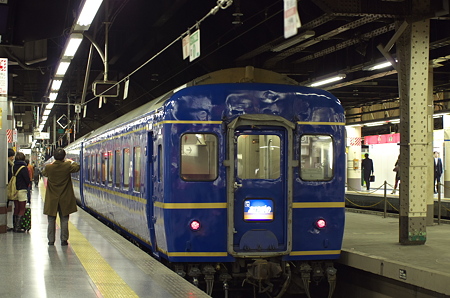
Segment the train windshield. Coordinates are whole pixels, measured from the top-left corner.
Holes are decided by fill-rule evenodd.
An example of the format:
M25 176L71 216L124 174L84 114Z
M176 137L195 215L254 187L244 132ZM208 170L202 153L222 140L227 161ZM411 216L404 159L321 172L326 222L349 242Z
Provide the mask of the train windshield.
M239 135L237 139L237 176L243 179L276 179L280 177L280 137L276 135Z
M333 141L331 136L321 135L303 135L301 138L301 166L300 175L303 180L317 181L318 180L331 180L333 176Z

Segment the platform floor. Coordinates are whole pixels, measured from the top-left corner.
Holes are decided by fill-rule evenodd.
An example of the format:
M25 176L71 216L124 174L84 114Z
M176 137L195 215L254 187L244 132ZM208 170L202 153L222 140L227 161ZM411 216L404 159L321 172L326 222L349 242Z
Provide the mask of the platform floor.
M79 208L77 212L70 216L69 228L70 234L68 246L60 246L58 227L55 246L48 246L46 234L47 226L47 216L42 214L43 204L38 188L33 188L31 205L32 213L32 229L26 233L19 233L9 232L0 234L0 297L25 297L29 298L80 297L86 298L97 297L210 297L203 292L158 262L150 256L120 236Z
M346 225L341 259L340 263L402 282L418 286L431 291L450 296L450 224L426 226L426 242L422 245L401 245L399 241L399 217L384 217L380 215L350 212L346 211Z

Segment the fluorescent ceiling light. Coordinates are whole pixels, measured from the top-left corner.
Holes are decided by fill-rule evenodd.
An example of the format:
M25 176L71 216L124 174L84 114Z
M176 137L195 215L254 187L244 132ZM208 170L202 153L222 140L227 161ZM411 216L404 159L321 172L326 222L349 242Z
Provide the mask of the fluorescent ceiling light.
M390 67L392 66L391 62L387 61L383 61L385 62L382 62L367 66L363 67L362 70L367 71L371 71L385 68ZM397 61L396 59L395 61Z
M51 90L56 91L58 91L60 89L62 82L62 80L53 80L51 87ZM55 98L56 100L57 93L52 93L55 94Z
M43 126L44 126L45 122L46 122L49 116L47 115L46 115L42 117L42 122L44 122L40 125Z
M65 57L74 57L77 50L82 41L83 37L81 34L71 34L71 35L68 42L67 43L66 48L63 55Z
M321 86L326 84L340 80L345 78L347 76L344 74L340 74L338 75L324 79L313 82L310 83L305 86L314 87Z
M384 121L381 121L377 122L373 122L364 124L364 125L369 127L370 126L380 126L386 124L386 122Z
M43 116L48 116L51 112L51 110L50 109L46 109L45 111L44 109Z
M70 66L70 62L61 61L57 69L56 74L56 75L63 76L66 72L69 66Z
M393 119L389 121L391 122L390 123L396 124L400 123L400 119Z
M49 94L49 98L50 102L52 102L56 100L58 93L52 92Z
M54 102L50 102L49 105L48 103L45 109L47 110L51 110L53 108L54 104Z
M279 52L283 50L293 46L301 42L302 41L314 36L315 36L315 32L311 30L309 30L304 32L303 32L285 41L274 47L271 51L274 52Z
M86 0L76 23L77 25L89 27L93 20L99 8L102 3L102 0Z

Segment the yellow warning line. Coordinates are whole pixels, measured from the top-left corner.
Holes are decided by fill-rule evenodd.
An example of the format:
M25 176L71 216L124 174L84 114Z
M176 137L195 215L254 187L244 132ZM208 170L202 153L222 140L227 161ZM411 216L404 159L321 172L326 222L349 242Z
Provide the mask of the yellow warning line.
M69 221L70 244L69 244L79 259L81 263L94 283L97 287L103 297L139 297L126 283L104 259L75 226Z

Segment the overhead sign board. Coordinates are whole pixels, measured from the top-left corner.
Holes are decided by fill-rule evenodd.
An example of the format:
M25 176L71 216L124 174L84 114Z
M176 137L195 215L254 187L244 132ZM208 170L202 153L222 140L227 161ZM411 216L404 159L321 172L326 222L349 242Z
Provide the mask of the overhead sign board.
M110 97L117 97L119 94L119 84L116 83L118 82L112 81L106 81L108 82L100 81L95 81L92 86L92 90L95 96Z

